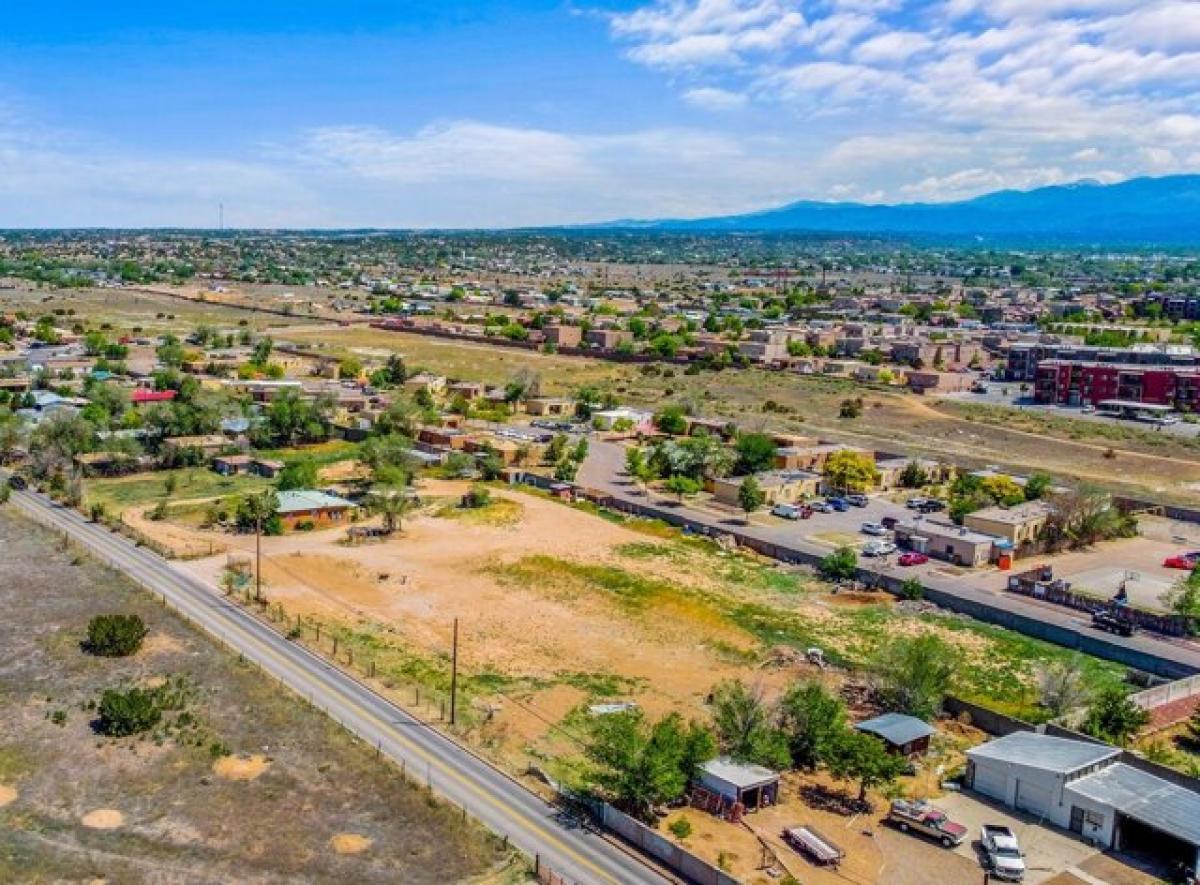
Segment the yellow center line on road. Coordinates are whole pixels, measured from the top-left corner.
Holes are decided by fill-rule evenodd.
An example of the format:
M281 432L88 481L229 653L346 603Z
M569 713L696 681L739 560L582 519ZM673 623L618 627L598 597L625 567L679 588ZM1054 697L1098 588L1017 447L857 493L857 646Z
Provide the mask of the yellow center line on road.
M620 880L614 878L593 862L579 853L537 820L524 814L513 806L506 804L399 732L391 731L388 726L393 725L352 697L339 695L339 702L375 726L430 767L438 770L439 774L454 781L484 802L511 819L515 824L536 835L581 866L593 871L603 881L619 885ZM315 690L327 688L308 672L261 639L235 618L226 618L228 626L236 630L243 640L251 644L259 653L268 657L303 684ZM116 549L126 556L137 555L124 549L113 539L105 537L104 541L112 541ZM177 579L185 577L164 561L163 565ZM317 663L324 666L335 666L318 658ZM429 727L414 717L413 721L424 727ZM148 570L148 565L139 563Z

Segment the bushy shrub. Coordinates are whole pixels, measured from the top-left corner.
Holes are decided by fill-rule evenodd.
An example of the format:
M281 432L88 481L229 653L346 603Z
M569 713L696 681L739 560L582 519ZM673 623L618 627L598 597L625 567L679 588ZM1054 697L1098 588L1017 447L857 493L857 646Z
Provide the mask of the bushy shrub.
M124 657L134 654L139 650L148 631L139 615L112 614L96 616L88 624L86 648L92 654L108 657Z
M152 728L161 720L162 712L158 699L154 692L136 687L124 691L115 689L106 690L102 695L99 706L99 723L98 730L103 734L114 737L128 736L146 731Z

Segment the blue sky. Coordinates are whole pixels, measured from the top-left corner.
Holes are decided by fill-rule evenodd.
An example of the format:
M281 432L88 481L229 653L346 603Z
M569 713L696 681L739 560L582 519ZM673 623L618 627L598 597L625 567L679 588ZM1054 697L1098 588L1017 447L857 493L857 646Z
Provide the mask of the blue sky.
M1001 188L1200 170L1200 0L472 0L465 2L278 0L189 2L48 2L7 9L0 37L0 226L211 226L223 201L230 226L501 226L745 211L799 199L898 201L956 199Z

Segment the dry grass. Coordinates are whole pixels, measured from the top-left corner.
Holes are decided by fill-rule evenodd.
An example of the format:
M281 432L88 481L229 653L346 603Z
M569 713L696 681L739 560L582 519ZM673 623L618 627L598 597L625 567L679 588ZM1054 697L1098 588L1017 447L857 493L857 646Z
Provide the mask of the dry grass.
M0 619L0 783L12 798L0 811L0 881L83 881L100 877L116 882L202 881L423 882L430 885L478 876L502 859L489 838L461 820L459 813L431 801L329 720L193 630L128 581L73 551L43 529L0 509L0 607L21 615ZM106 739L94 733L90 705L104 688L122 684L161 685L181 701L189 719L172 713L172 725L138 738ZM95 658L81 651L80 642L90 616L116 611L139 614L151 630L144 649L128 659ZM333 834L351 832L373 841L373 850L341 856L329 843Z

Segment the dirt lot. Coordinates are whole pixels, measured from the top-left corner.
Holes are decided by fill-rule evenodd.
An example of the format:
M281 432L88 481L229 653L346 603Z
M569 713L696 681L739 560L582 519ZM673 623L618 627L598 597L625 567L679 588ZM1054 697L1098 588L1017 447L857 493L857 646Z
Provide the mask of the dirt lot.
M119 576L61 547L51 535L7 510L0 512L0 605L9 615L0 620L0 851L0 882L101 881L117 882L450 882L485 876L491 881L513 881L497 866L506 862L489 837L463 822L457 813L433 804L327 719L236 661ZM183 712L146 737L108 739L94 733L90 705L103 689L121 684L170 685L183 699ZM80 640L90 616L117 611L140 614L151 630L142 650L130 659L96 658L81 651Z
M653 715L671 710L702 719L706 695L720 679L741 678L774 693L796 678L821 672L837 686L851 675L839 667L822 672L804 662L803 650L818 645L835 664L862 666L888 637L932 631L963 652L964 694L1028 714L1039 667L1068 651L957 617L908 613L883 594L837 595L810 574L745 555L727 553L709 541L689 540L656 523L620 520L524 491L494 488L492 507L478 513L454 511L465 484L429 480L419 489L427 504L392 540L348 546L343 528L263 539L265 595L283 613L297 638L331 654L336 640L340 661L372 676L400 702L432 704L424 713L436 717L448 684L452 621L460 619L459 659L465 735L518 774L534 763L569 781L578 761L587 701L633 699ZM163 524L203 544L210 537L230 552L180 564L216 587L230 556L250 558L254 538ZM1089 678L1096 685L1119 679L1120 667L1089 660Z
M846 882L886 885L957 885L981 881L984 869L977 837L983 822L1009 825L1015 831L1027 856L1027 885L1071 881L1054 877L1078 873L1078 881L1116 885L1150 885L1158 881L1120 858L1103 854L1069 833L1038 825L1027 816L1002 808L975 794L937 791L931 800L955 821L967 827L971 835L962 845L948 850L919 835L901 833L884 821L888 801L883 796L873 796L874 813L863 815L844 815L818 807L804 797L806 790L816 787L838 792L848 788L821 775L791 774L784 777L780 804L748 815L744 825L734 825L692 808L676 810L665 820L663 830L682 816L692 825L692 833L681 843L715 863L719 861L748 884L761 885L775 881L764 869L764 842L789 874L808 885L841 885ZM836 870L815 866L782 840L783 829L802 825L812 827L843 850L845 858ZM901 778L901 788L912 795L912 778Z

